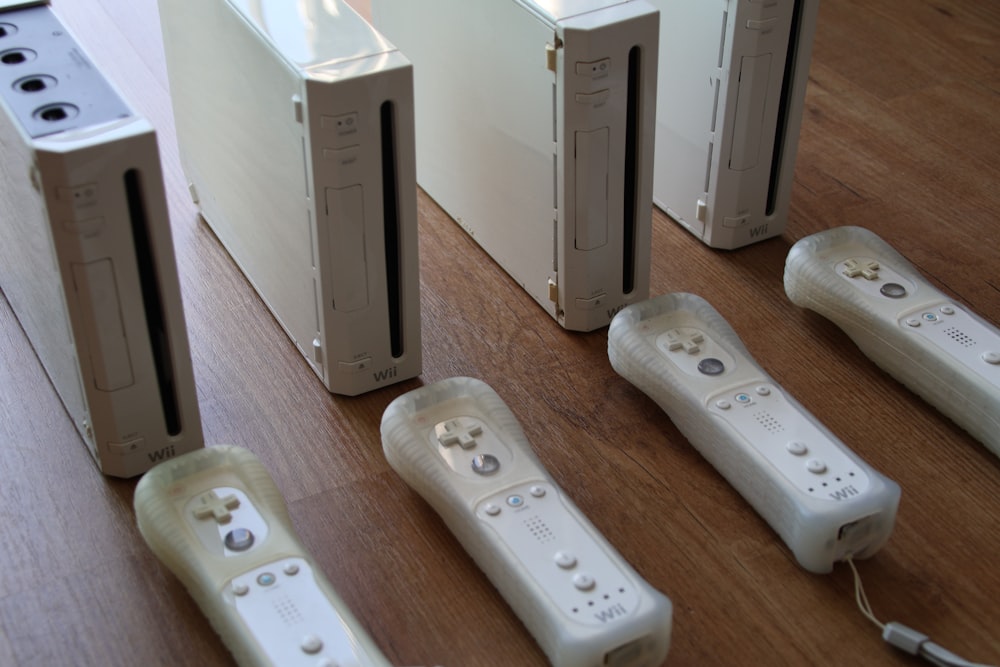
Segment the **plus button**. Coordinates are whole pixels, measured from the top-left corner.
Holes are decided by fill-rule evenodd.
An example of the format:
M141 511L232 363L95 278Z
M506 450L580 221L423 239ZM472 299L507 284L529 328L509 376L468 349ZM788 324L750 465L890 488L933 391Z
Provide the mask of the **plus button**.
M482 434L482 428L478 425L474 424L468 425L463 424L460 419L453 419L438 424L435 428L436 435L440 444L446 447L458 444L463 449L468 449L476 445L475 437Z
M210 517L214 517L215 521L222 524L228 523L231 519L231 514L230 510L236 509L240 503L238 498L232 494L227 495L221 498L212 490L202 495L199 499L199 504L194 508L193 513L196 518L200 520L206 519Z

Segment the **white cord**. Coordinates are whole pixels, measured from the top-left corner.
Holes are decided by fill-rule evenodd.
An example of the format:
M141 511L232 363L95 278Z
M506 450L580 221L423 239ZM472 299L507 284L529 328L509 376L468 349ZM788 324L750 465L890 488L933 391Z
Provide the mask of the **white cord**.
M954 654L933 642L925 635L898 622L881 623L875 616L863 587L859 573L851 557L847 557L846 561L853 572L855 585L855 599L862 614L882 630L882 637L888 643L912 655L921 657L939 667L995 667L981 663L972 663Z

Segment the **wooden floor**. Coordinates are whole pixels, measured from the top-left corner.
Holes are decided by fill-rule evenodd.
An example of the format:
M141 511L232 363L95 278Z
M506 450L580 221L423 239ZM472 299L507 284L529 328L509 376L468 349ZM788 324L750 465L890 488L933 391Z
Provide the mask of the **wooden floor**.
M377 430L384 406L404 391L457 374L477 377L492 385L519 417L538 455L558 482L639 572L675 604L670 665L918 664L887 646L855 606L851 573L845 565L822 577L802 571L770 528L693 449L655 405L613 372L606 359L607 332L565 333L426 196L419 196L424 370L421 378L353 399L330 396L318 382L192 206L178 162L155 0L54 0L53 4L101 66L158 130L206 440L243 445L259 455L286 496L297 530L332 582L393 664L457 667L545 665L535 641L431 510L385 463ZM876 367L831 323L788 302L782 287L783 262L792 242L815 231L848 224L870 227L903 253L937 285L994 323L1000 322L1000 3L980 0L822 0L789 222L785 235L735 252L712 251L658 212L654 214L652 292L691 291L703 295L731 322L760 363L839 437L904 489L894 534L877 556L858 565L877 616L909 624L971 661L1000 663L1000 459ZM135 482L103 478L95 469L5 299L0 303L0 665L228 665L233 660L182 586L151 554L137 532L131 503Z

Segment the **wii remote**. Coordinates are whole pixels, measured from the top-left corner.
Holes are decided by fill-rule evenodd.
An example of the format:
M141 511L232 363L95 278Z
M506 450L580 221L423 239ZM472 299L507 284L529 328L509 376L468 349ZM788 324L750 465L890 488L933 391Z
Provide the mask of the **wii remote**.
M328 666L349 667L390 667L388 663L297 539L281 493L259 460L249 451L235 446L214 446L159 464L142 477L135 490L134 503L140 533L158 558L180 579L242 667Z
M609 356L613 369L654 400L668 415L682 433L778 533L802 567L817 574L831 571L835 562L848 558L865 558L875 553L887 540L893 527L900 494L898 485L877 472L840 441L757 364L729 324L707 301L693 294L667 294L624 308L611 322L608 337Z
M669 599L646 583L586 518L547 473L533 453L517 419L491 387L473 378L452 378L403 394L386 408L381 427L384 450L391 467L433 507L533 635L553 665L580 667L632 667L660 665L668 652L673 609Z
M836 323L872 361L946 415L1000 456L1000 330L931 285L901 254L872 232L860 227L843 227L826 230L800 240L790 249L785 266L784 285L789 298L797 305L813 310Z

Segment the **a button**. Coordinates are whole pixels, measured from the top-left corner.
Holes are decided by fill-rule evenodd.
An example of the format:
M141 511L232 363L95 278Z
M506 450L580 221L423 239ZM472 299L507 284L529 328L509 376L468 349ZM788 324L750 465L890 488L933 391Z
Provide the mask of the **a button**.
M940 316L934 313L927 312L920 315L924 322L933 323L940 321Z
M607 298L606 292L590 298L580 298L574 299L578 309L583 310L594 310L602 306L605 302Z
M500 467L500 462L496 457L490 454L481 454L474 457L471 464L472 470L477 474L484 476L494 474Z
M530 493L533 497L540 498L546 496L546 491L544 487L538 486L537 485L530 488Z
M989 364L994 365L1000 365L1000 353L992 351L986 351L981 356L982 360Z
M446 447L458 444L461 448L466 449L472 448L476 443L475 437L482 435L483 431L482 427L476 424L464 424L460 418L443 422L435 426L435 433L440 444Z
M791 441L786 444L786 450L792 454L797 456L801 456L806 454L808 450L807 446L803 443L798 441Z
M609 97L609 89L603 89L601 90L589 93L575 93L575 102L582 104L596 106L605 103Z
M907 325L913 328L917 328L917 327L921 326L921 322L919 319L910 317L905 321Z
M365 358L348 362L344 361L338 362L338 372L351 374L358 373L368 370L371 365L371 358L365 356Z
M90 236L98 233L103 230L105 223L105 217L98 216L89 218L82 220L69 220L63 221L63 227L65 231L84 236Z
M324 160L328 161L339 167L350 167L357 163L361 150L360 145L353 145L338 149L328 148L324 148L322 152Z
M771 391L768 387L762 385L757 387L756 387L755 391L758 395L762 396L766 396L770 395Z
M582 591L589 591L595 587L596 583L595 579L591 575L584 573L579 573L574 575L572 580L575 587Z
M269 586L273 585L276 581L276 577L272 573L266 572L259 575L256 580L259 585L264 586Z
M318 636L309 634L304 637L299 645L303 652L312 655L319 653L323 647L323 641Z
M822 461L817 459L812 459L807 462L806 467L809 472L816 474L821 474L826 472L827 468L826 464Z
M250 530L243 528L237 528L227 533L224 539L224 544L229 550L238 552L247 550L254 544L254 535Z
M725 216L723 219L723 227L728 228L738 228L748 224L751 222L751 216L748 214L733 217Z
M881 294L887 297L896 299L904 297L907 293L905 288L901 285L897 283L885 283L880 289Z
M746 28L752 30L767 30L772 28L777 22L777 17L771 17L773 18L747 20L746 24Z
M734 397L737 403L743 404L747 404L751 402L751 398L748 394L744 393L739 393Z
M610 70L610 59L606 58L600 60L585 62L582 61L575 64L575 70L578 75L594 77L602 76L608 74Z
M948 316L952 315L956 312L954 308L946 305L939 308L941 313Z
M709 357L700 361L697 366L698 370L703 374L710 376L716 376L722 374L725 370L725 365L721 360Z
M493 503L489 503L485 506L484 510L488 516L495 516L501 513L501 507Z
M359 117L357 113L349 113L336 116L321 116L321 129L326 130L331 130L339 135L344 135L356 133L358 129L358 125Z
M512 495L507 497L506 501L509 506L517 508L523 506L524 502L524 497L517 494Z
M236 596L245 596L249 591L249 587L243 583L233 584L232 591Z
M286 575L291 576L295 576L300 570L299 566L294 563L289 563L284 566L283 571Z
M577 563L577 558L571 552L559 551L554 555L554 561L559 568L564 569L572 569Z
M724 410L728 410L731 408L731 404L728 400L721 399L716 402L716 406L720 409Z

